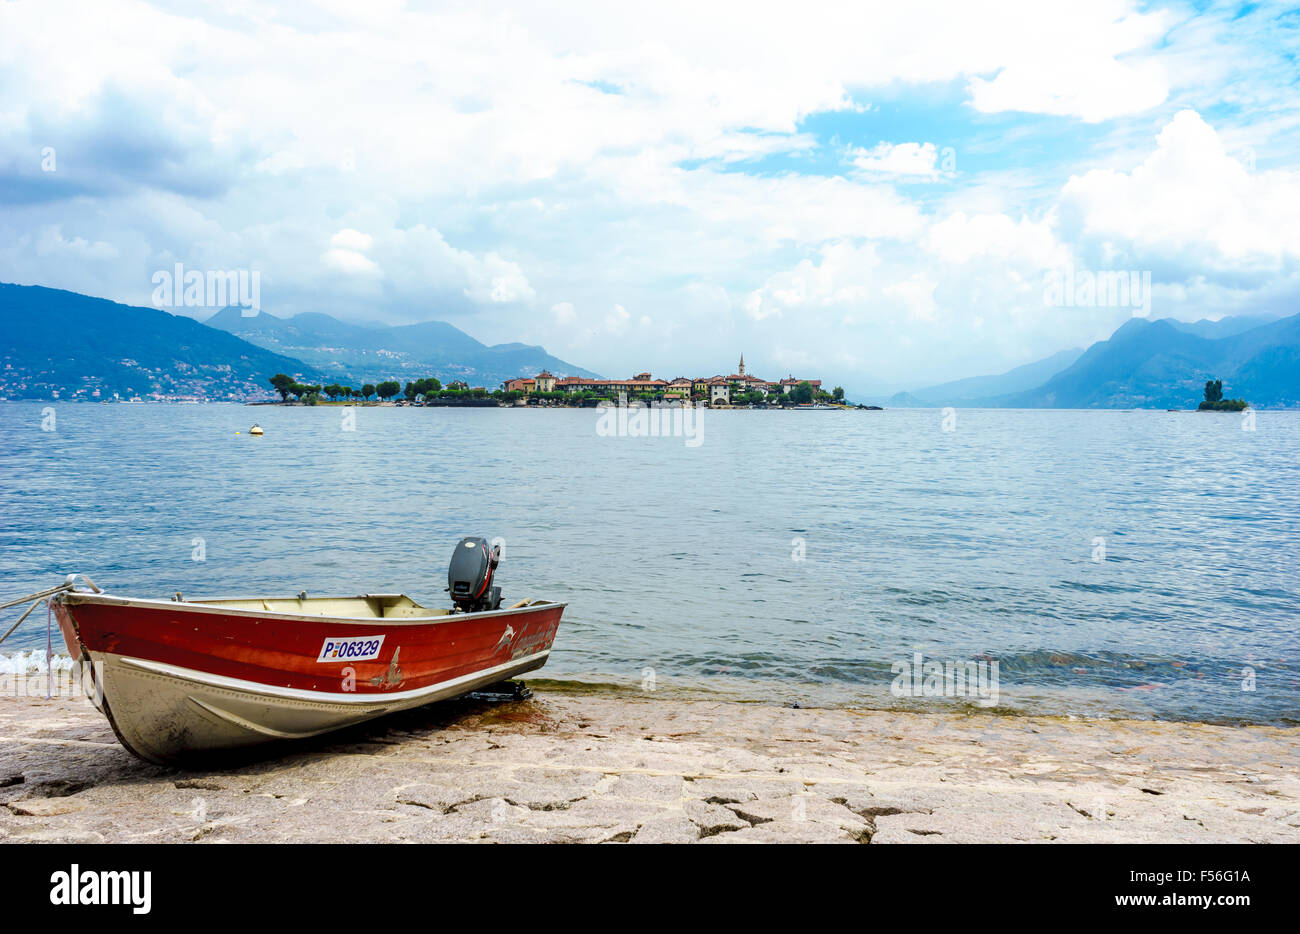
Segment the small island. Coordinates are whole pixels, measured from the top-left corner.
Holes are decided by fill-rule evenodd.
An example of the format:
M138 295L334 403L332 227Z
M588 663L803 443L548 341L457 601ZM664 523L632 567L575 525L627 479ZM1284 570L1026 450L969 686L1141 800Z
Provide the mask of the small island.
M1223 385L1221 379L1207 380L1204 392L1204 400L1198 405L1198 411L1223 411L1234 412L1241 411L1247 408L1249 403L1242 399L1223 399Z
M339 384L304 384L288 374L278 373L268 380L285 405L362 404L425 406L477 406L594 407L615 402L636 405L695 405L713 408L784 409L881 409L877 406L854 405L846 400L843 387L824 390L820 379L795 378L792 374L781 380L766 380L746 372L742 354L737 372L727 376L655 379L646 371L626 379L593 379L574 377L557 377L545 370L533 377L508 378L496 390L471 386L459 379L444 385L435 376L405 382L404 388L396 379L366 384L359 389Z

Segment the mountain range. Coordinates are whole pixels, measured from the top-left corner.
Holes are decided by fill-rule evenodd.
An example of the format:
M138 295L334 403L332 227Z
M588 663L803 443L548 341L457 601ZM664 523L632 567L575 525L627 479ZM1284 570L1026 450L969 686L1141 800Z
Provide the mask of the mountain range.
M543 348L517 343L486 346L448 323L433 321L398 327L353 325L322 314L301 314L285 320L265 313L243 318L238 307L227 308L203 322L150 307L136 307L58 289L0 283L0 399L101 399L140 397L252 400L272 397L268 378L281 371L307 383L345 382L355 386L390 379L402 381L431 376L495 388L505 379L549 369L560 375L596 375L547 354Z
M296 360L253 345L226 332L210 328L193 319L152 308L134 307L63 290L0 283L0 398L112 399L115 393L123 398L154 395L175 398L263 398L269 393L267 378L277 372L298 372L306 380L318 375Z
M1041 384L1074 363L1084 352L1081 347L1061 351L1042 360L1020 366L1001 374L966 378L895 395L888 400L892 407L968 406L987 404L982 400L1001 395L1028 390Z
M1259 407L1300 406L1300 314L1288 317L1250 326L1237 331L1233 323L1213 322L1218 328L1190 326L1168 319L1151 320L1135 318L1124 324L1107 340L1092 345L1077 361L1036 388L999 397L994 404L1014 407L1039 408L1194 408L1202 400L1206 379L1223 379L1225 398L1242 398Z
M1300 406L1300 314L1279 319L1250 316L1184 322L1168 319L1131 318L1106 340L1095 343L1084 351L1069 350L998 375L972 378L897 394L888 400L887 405L1040 408L1195 408L1202 398L1206 379L1223 379L1225 397L1242 398L1259 407Z
M433 376L494 388L504 379L548 369L558 375L595 376L548 354L543 348L517 343L485 345L446 322L432 321L402 326L357 325L312 312L282 319L264 312L244 318L237 307L218 312L205 323L154 308L135 307L62 290L0 283L0 399L99 398L150 396L165 398L260 399L271 396L268 377L281 371L304 382L344 381L352 384ZM1191 322L1134 318L1086 350L1071 349L997 375L967 378L895 395L887 405L1053 408L1194 408L1201 399L1206 379L1222 379L1226 398L1242 398L1259 407L1300 406L1300 314L1278 319L1248 316Z
M593 378L594 374L550 355L542 347L516 343L485 345L447 322L435 321L399 326L349 324L322 313L302 313L283 319L265 312L244 317L238 307L229 307L207 319L206 325L235 335L262 348L294 358L353 385L387 379L411 380L435 375L445 383L457 379L492 389L507 379L548 370L556 374Z

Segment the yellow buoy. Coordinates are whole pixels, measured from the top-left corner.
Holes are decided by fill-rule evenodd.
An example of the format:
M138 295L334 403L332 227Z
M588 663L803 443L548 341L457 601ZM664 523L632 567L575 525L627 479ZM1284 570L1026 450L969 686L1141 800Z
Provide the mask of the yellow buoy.
M259 436L264 434L263 429L257 425L253 425L249 430L249 434Z

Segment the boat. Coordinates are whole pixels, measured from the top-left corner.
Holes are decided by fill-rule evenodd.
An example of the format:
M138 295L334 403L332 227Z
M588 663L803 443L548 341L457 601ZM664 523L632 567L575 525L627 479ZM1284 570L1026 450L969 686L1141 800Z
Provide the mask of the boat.
M428 607L401 593L370 593L349 597L278 596L211 599L148 599L105 592L83 577L84 586L73 586L74 574L48 600L89 697L108 720L121 745L139 758L157 764L182 765L231 750L315 736L392 713L482 689L544 666L566 604L545 600L523 600L502 609L499 587L491 586L500 551L481 538L464 538L458 544L447 576L452 608Z

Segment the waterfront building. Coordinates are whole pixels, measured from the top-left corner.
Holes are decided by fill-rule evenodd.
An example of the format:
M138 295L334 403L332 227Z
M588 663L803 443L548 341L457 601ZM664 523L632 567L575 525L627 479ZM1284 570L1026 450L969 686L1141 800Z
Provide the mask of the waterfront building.
M777 393L788 394L802 381L791 376L777 382L766 380L747 372L742 352L735 374L688 378L680 376L670 381L655 379L649 371L640 372L627 379L591 379L571 376L557 377L545 370L533 377L520 377L503 382L502 388L507 391L520 391L524 393L557 391L571 394L590 392L606 398L617 398L621 393L632 397L649 395L667 400L699 400L714 405L730 405L734 396L756 392L769 396ZM821 380L806 380L816 392L821 390Z
M786 379L781 380L779 384L781 390L784 394L788 394L802 382L808 382L813 389L814 395L821 390L822 381L818 379L797 379L789 375Z
M574 377L565 377L555 381L556 390L572 393L591 391L601 395L613 397L622 391L629 394L658 393L665 391L669 383L663 380L652 379L649 373L642 373L632 378L623 380L589 379Z

